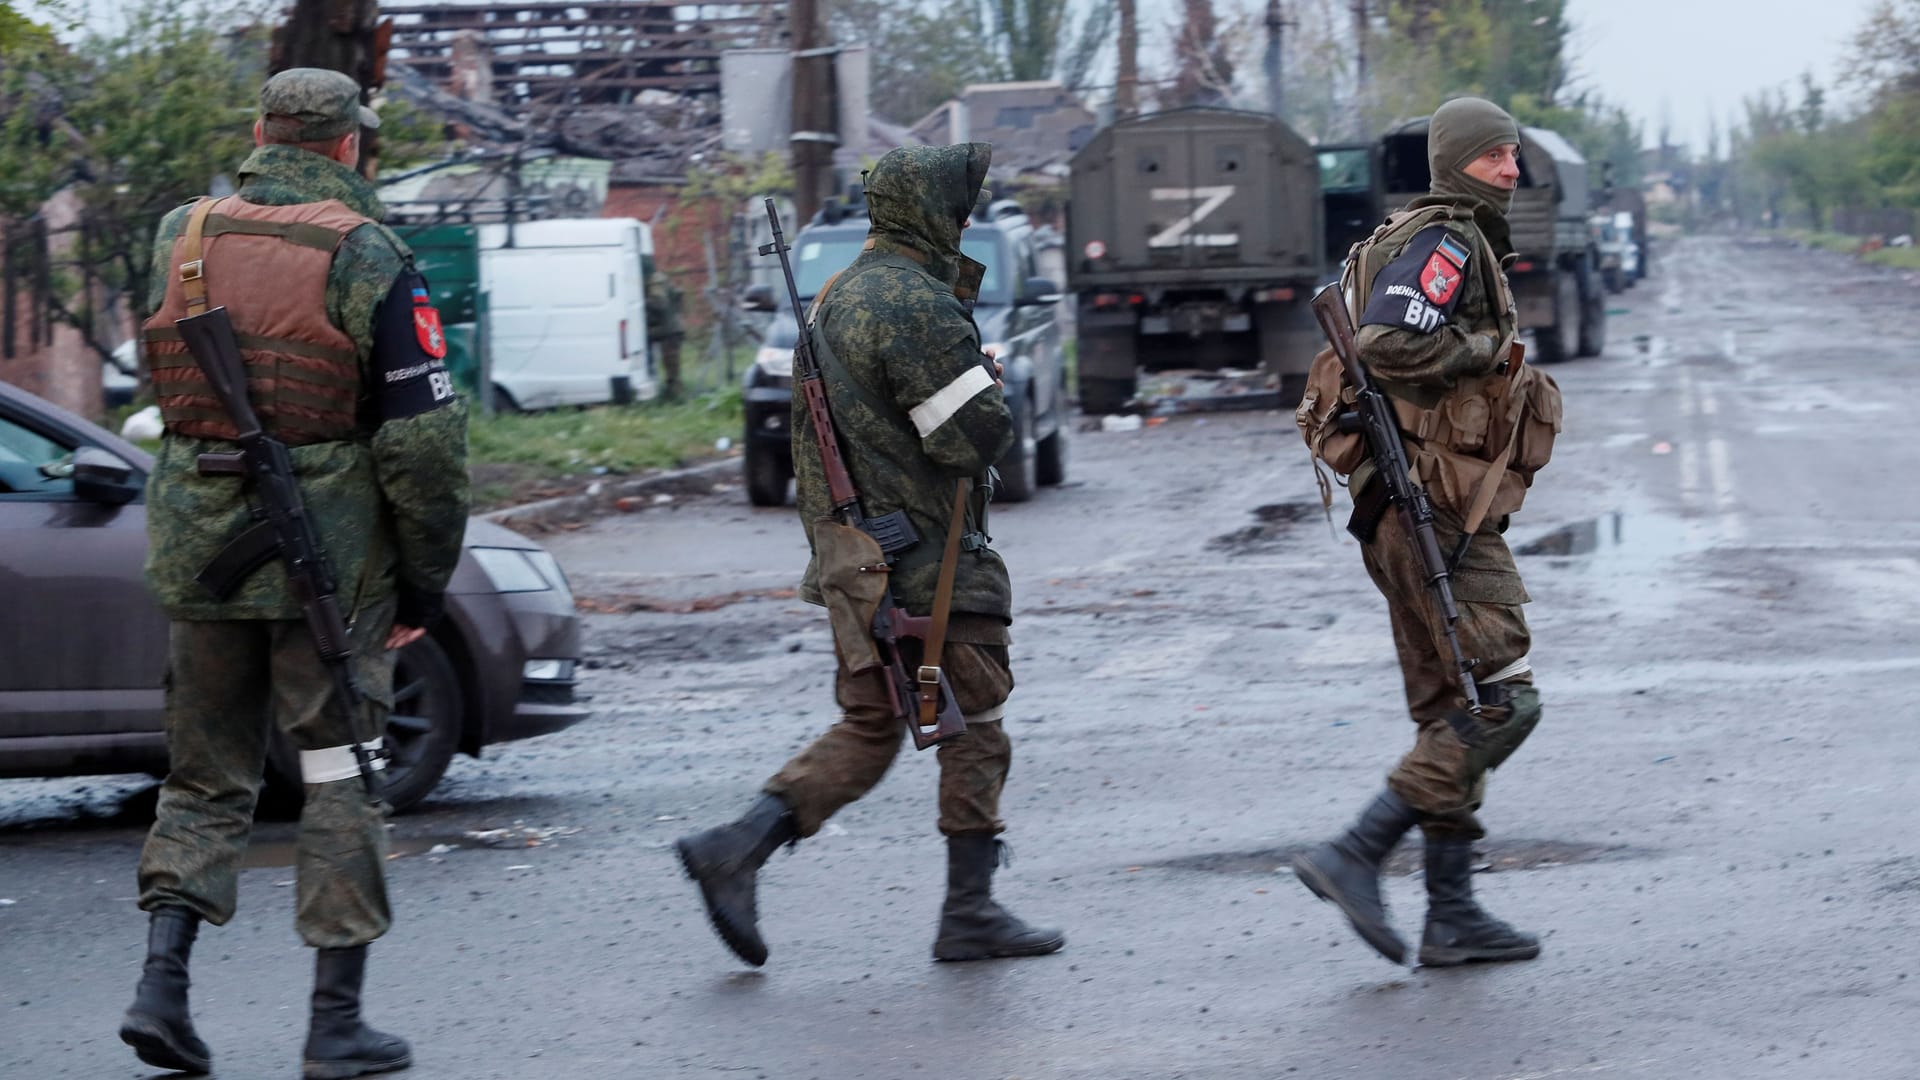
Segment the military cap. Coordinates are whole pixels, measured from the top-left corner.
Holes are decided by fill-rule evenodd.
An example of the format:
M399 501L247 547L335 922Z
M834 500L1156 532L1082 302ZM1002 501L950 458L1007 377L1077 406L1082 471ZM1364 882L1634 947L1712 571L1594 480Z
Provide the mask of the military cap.
M313 68L292 68L274 75L262 86L259 99L261 116L286 118L298 122L298 127L282 136L288 141L315 142L342 137L362 127L378 128L379 116L360 102L361 87L350 76L333 70Z

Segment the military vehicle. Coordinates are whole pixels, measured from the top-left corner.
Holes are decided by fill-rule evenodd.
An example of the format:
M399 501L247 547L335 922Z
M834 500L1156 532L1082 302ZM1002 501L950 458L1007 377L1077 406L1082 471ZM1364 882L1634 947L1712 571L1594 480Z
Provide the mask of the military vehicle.
M1134 398L1140 371L1261 367L1279 380L1282 402L1297 398L1321 338L1307 303L1325 265L1319 167L1310 144L1269 114L1208 107L1190 107L1122 120L1100 131L1072 158L1067 234L1067 285L1077 296L1078 388L1084 412L1118 412Z
M1599 271L1599 255L1589 227L1590 204L1588 166L1582 155L1554 131L1523 126L1520 183L1508 215L1517 260L1508 271L1522 328L1536 331L1531 359L1541 363L1558 363L1574 356L1596 356L1604 347L1606 295ZM1429 190L1427 139L1429 119L1424 117L1393 126L1380 140L1380 163L1386 210L1396 209Z

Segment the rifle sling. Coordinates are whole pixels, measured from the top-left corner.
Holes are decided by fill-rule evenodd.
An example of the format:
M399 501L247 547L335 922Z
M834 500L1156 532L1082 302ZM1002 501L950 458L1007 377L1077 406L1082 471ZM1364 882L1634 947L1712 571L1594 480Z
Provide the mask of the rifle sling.
M189 316L198 316L207 310L208 300L204 269L204 234L207 220L214 206L222 200L206 197L195 203L182 237L181 251L182 259L178 270Z
M922 727L932 727L938 723L942 655L949 619L967 500L970 484L964 479L956 482L955 499L938 578L928 634L924 640L922 663L919 673L919 722Z

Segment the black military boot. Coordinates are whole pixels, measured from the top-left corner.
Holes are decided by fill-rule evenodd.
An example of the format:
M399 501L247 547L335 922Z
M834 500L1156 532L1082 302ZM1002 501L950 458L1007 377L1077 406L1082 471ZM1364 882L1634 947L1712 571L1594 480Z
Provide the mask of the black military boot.
M1387 921L1387 913L1380 889L1381 866L1398 841L1416 823L1416 812L1389 789L1377 796L1347 833L1293 859L1292 868L1299 879L1317 896L1338 905L1364 941L1393 963L1405 963L1406 944Z
M1437 967L1458 965L1480 961L1503 961L1533 959L1541 952L1537 936L1520 932L1488 914L1472 899L1472 843L1464 839L1429 836L1426 841L1425 868L1430 905L1418 959L1422 965Z
M932 955L943 962L1046 955L1060 950L1065 944L1064 933L1059 929L1030 927L991 898L991 878L1004 847L995 836L983 832L948 836L948 890Z
M360 1010L367 946L347 948L322 948L317 950L309 1032L304 1051L303 1076L307 1080L336 1080L408 1068L411 1064L410 1046L404 1039L371 1028L361 1019Z
M133 1048L142 1062L156 1067L192 1073L208 1073L211 1063L209 1047L197 1036L190 1018L188 1000L190 955L200 920L192 910L178 906L163 906L151 911L148 952L134 1002L125 1013L120 1031L121 1040Z
M699 885L713 926L726 945L748 964L761 967L769 955L757 925L756 872L782 844L798 841L798 829L788 803L779 795L765 794L737 821L677 840L676 847L687 875Z

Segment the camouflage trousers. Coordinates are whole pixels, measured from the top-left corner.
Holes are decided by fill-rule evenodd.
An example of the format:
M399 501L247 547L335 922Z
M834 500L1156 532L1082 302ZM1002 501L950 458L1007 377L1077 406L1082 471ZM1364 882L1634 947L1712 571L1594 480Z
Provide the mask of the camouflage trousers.
M955 615L942 659L958 705L968 721L966 734L936 747L940 771L938 828L945 835L1003 832L998 803L1012 762L1010 740L999 717L1013 687L1006 628L999 619ZM836 697L843 717L764 784L765 792L778 795L790 803L801 837L814 835L836 811L866 794L881 780L896 756L905 735L904 726L894 715L884 675L879 669L851 676L842 665L836 678ZM909 672L920 664L918 641L903 645Z
M1477 839L1485 833L1475 814L1483 802L1487 772L1505 761L1535 728L1542 713L1530 670L1521 670L1530 648L1530 633L1521 607L1529 600L1503 535L1490 523L1476 533L1451 582L1460 616L1455 626L1463 655L1476 661L1473 672L1484 708L1479 718L1469 714L1445 637L1445 621L1425 579L1422 566L1397 512L1387 513L1372 542L1362 548L1368 573L1386 600L1411 717L1417 726L1415 744L1388 776L1388 786L1421 814L1424 832ZM1463 529L1458 518L1437 509L1437 531L1442 552L1451 557Z
M357 732L351 731L304 622L271 620L175 621L171 627L166 719L171 769L159 796L156 820L144 847L139 869L140 907L147 911L163 905L186 906L214 925L223 925L235 914L239 865L246 850L268 750L269 725L276 725L298 750L324 749L370 738L382 730L391 701L393 654L382 647L394 614L392 599L361 614L354 628L356 680L367 697ZM380 937L392 924L383 872L388 850L384 813L358 777L306 786L296 845L296 928L307 945L318 948L356 947Z

